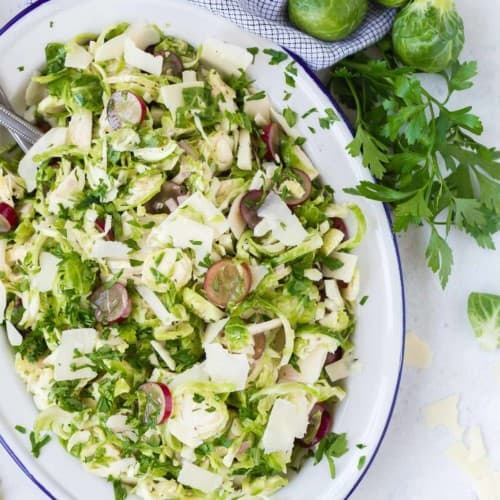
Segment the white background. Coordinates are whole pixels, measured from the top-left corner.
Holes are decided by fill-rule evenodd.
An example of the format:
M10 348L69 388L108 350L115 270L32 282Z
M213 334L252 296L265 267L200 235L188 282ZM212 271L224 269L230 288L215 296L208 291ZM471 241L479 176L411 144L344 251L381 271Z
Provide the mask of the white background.
M467 295L471 290L500 293L500 260L498 252L479 250L473 241L463 235L452 234L450 240L454 249L455 267L447 289L443 293L435 276L427 268L423 257L428 233L423 229L410 231L399 238L407 296L407 330L415 332L429 343L433 352L431 367L423 371L405 367L399 396L392 422L376 460L358 489L351 498L355 500L471 500L476 498L472 485L446 457L445 450L454 440L445 429L428 430L422 423L421 407L454 393L460 393L460 422L465 426L480 424L488 450L495 464L500 468L500 381L495 373L500 364L500 352L489 353L481 350L470 329L466 315ZM466 45L461 59L479 61L479 73L474 88L462 93L452 104L457 108L472 105L475 112L481 116L485 127L484 143L500 148L499 126L500 106L500 29L500 4L489 0L456 0L466 26ZM36 500L45 498L20 471L1 448L0 451L0 500ZM0 0L0 26L22 7L24 0ZM495 241L500 247L500 237Z

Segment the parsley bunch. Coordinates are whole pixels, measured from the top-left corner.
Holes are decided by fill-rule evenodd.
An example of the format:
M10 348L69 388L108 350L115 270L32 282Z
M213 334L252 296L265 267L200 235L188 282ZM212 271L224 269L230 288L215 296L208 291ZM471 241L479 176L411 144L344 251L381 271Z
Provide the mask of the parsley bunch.
M406 231L410 225L426 225L430 227L430 236L426 251L427 263L434 272L438 272L442 287L446 286L453 264L453 254L447 239L452 227L464 231L474 238L481 247L495 249L492 237L500 228L500 152L478 142L474 137L482 134L483 128L480 119L471 112L471 107L454 110L448 108L449 98L456 92L470 88L477 69L476 62L456 63L435 77L444 79L448 90L446 98L441 100L430 94L423 86L416 70L400 64L395 57L389 39L379 44L380 57L373 57L361 52L343 61L333 68L331 90L342 102L356 111L356 135L347 148L352 156L363 156L363 165L369 169L378 182L364 181L346 192L391 204L394 209L394 232Z

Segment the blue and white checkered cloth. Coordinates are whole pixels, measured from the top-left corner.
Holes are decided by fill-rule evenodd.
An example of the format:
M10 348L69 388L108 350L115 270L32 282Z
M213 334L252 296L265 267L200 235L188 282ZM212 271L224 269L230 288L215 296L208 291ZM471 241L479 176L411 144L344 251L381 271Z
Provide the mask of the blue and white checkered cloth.
M314 38L298 30L289 23L287 15L287 0L188 0L193 3L206 8L216 14L227 18L246 30L271 40L302 57L312 69L317 70L330 66L344 58L373 44L382 38L390 29L396 13L395 9L388 9L374 3L370 4L368 14L364 22L357 31L344 40L337 42L325 42Z
M372 2L365 20L356 32L344 40L337 42L325 42L314 38L298 30L289 23L287 15L287 0L187 0L209 10L216 14L224 17L239 25L243 29L269 39L298 55L314 70L326 68L346 57L376 43L390 30L396 11L392 9L388 9ZM28 5L35 0L27 0Z

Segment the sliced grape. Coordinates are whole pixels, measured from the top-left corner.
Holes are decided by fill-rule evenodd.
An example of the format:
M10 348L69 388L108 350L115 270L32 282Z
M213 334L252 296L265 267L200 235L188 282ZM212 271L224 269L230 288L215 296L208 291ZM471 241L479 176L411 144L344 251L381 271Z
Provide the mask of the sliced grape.
M139 390L143 391L147 395L143 416L144 423L148 423L153 418L157 425L164 423L171 415L173 410L173 399L170 390L166 384L159 382L148 382L139 386Z
M103 233L105 232L105 223L104 219L98 219L95 221L95 225L98 230ZM114 241L114 232L112 228L110 228L106 233L104 237L105 240L110 241Z
M262 219L262 218L258 216L257 212L259 205L263 198L263 190L250 190L243 196L240 202L240 213L244 221L249 228L253 229Z
M303 448L312 448L317 444L330 432L332 425L332 417L324 405L318 402L313 408L310 414L309 425L305 437L298 442Z
M303 189L304 193L300 197L296 197L292 195L286 197L285 201L289 207L293 207L298 206L302 204L310 197L312 189L312 183L309 177L306 173L299 169L291 168L292 175L290 179L297 181Z
M276 161L276 159L279 154L280 150L281 130L278 124L274 122L272 122L263 129L262 134L262 138L265 143L266 147L266 159L270 161Z
M115 322L119 322L125 319L130 315L131 309L131 303L126 287L119 283L115 283L109 288L103 285L96 289L91 296L90 300L94 308L95 316L97 321L110 324Z
M250 268L245 264L236 263L230 259L223 259L213 264L208 270L204 282L204 289L209 301L218 306L223 308L230 304L237 304L244 300L250 290L252 281Z
M159 193L157 194L145 204L146 211L151 214L171 213L179 203L178 197L186 195L187 191L185 186L177 184L171 181L165 181L162 186ZM175 201L175 207L171 204Z
M116 91L111 96L108 102L107 109L106 111L109 124L115 130L121 128L126 125L136 125L141 123L146 115L147 108L143 99L136 94L130 91Z
M10 205L4 202L0 202L0 233L6 233L10 231L16 227L18 223L18 217L17 213L14 208Z

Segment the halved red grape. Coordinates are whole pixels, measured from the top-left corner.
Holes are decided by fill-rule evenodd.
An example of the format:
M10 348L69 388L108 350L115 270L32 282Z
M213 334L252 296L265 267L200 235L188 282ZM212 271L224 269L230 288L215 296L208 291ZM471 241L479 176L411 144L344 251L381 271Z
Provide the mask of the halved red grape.
M102 322L109 324L122 321L130 315L131 309L131 302L126 287L119 283L114 283L111 287L101 286L94 291L90 298L92 304L94 309L96 320Z
M247 264L241 263L236 263L230 259L222 259L211 266L207 271L203 286L206 294L209 301L218 306L223 308L230 304L237 304L244 300L250 290L252 281L251 272Z
M104 233L105 231L105 221L106 220L98 218L100 219L96 219L95 224L96 228L101 232ZM109 228L104 237L105 240L110 241L114 241L114 232L112 228Z
M181 76L184 69L183 63L181 59L177 54L167 51L162 51L154 55L162 55L163 59L162 74L169 74L177 77Z
M165 181L162 186L159 193L157 194L145 204L146 211L151 214L171 213L173 207L171 203L173 201L177 206L179 203L178 198L187 194L185 186L177 184L171 181Z
M330 432L332 425L332 417L324 405L318 402L313 408L310 414L309 425L304 438L299 441L300 445L305 448L312 448L322 440L324 436Z
M0 202L0 233L6 233L10 231L16 227L18 223L18 217L17 213L14 208L10 205L4 202Z
M254 353L253 358L256 360L260 359L266 348L267 340L266 341L266 336L264 333L260 333L254 336Z
M107 109L106 111L109 124L115 130L127 125L136 125L142 122L146 114L147 108L143 99L132 91L116 91L111 96L108 102Z
M261 136L266 145L266 159L270 161L276 161L276 158L280 151L281 130L279 124L273 122L264 127Z
M164 423L171 415L173 410L173 399L170 390L166 384L159 382L147 382L138 387L142 391L146 394L147 398L144 410L143 419L145 423L149 422L151 418L154 418L157 425Z
M249 228L253 229L262 219L262 218L258 216L257 212L259 205L263 198L263 194L264 194L262 190L250 190L243 196L240 202L240 213L244 221Z
M310 197L312 189L312 183L309 177L306 173L299 169L293 168L290 169L293 174L292 179L297 181L301 186L305 194L297 198L292 195L288 196L285 201L289 207L293 207L298 206L302 204Z
M343 219L339 217L336 217L332 218L332 227L343 232L344 236L343 240L341 241L345 241L349 238L349 234L348 229Z
M335 362L340 360L342 357L344 353L343 349L339 346L335 351L334 353L329 352L327 355L325 362L325 366Z

